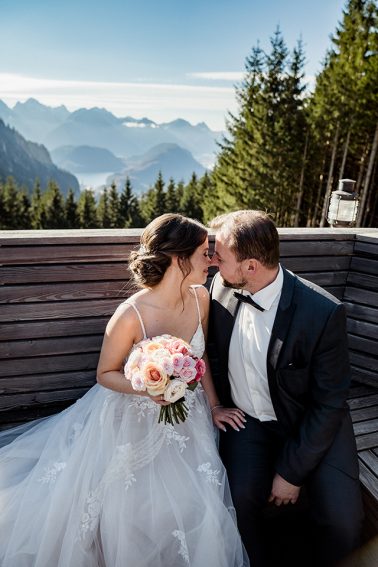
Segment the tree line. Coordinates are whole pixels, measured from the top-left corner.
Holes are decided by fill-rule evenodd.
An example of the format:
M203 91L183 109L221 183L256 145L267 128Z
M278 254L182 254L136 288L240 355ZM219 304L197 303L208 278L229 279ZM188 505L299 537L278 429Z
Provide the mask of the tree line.
M104 189L97 200L94 192L90 189L83 190L77 199L71 189L64 197L57 183L51 180L43 193L38 179L30 196L11 176L4 183L0 183L0 229L56 229L99 228L132 228L143 227L157 216L166 212L179 212L185 215L206 222L206 197L209 193L211 184L210 176L206 174L199 180L194 172L188 184L181 181L177 183L171 178L167 185L160 172L155 184L139 198L134 193L130 179L126 178L124 187L120 188L114 183Z
M268 53L258 45L253 47L245 62L244 78L236 88L238 111L227 116L226 134L221 142L213 171L198 179L194 174L188 184L170 179L166 185L160 173L153 187L139 198L134 194L129 179L122 189L113 185L102 193L97 203L91 190L83 191L76 203L71 191L65 200L59 195L59 188L52 181L44 194L36 186L30 200L25 192L15 190L15 183L10 179L0 186L0 227L5 228L49 228L136 227L143 226L162 212L179 212L206 222L217 214L242 208L257 208L270 212L278 226L325 226L330 195L341 178L354 179L360 200L356 226L378 226L377 159L378 137L378 9L375 0L347 0L341 21L335 32L312 91L305 86L305 54L301 40L290 53L279 29L272 36Z

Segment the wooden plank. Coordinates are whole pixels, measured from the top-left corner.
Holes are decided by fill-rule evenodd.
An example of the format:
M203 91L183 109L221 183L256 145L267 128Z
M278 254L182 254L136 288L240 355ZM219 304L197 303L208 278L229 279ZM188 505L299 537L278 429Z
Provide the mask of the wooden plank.
M41 244L42 245L66 244L69 245L85 243L90 244L118 243L127 244L138 244L140 239L143 229L70 229L55 230L50 230L0 231L0 246L24 246Z
M372 386L378 388L378 370L370 370L362 369L358 367L351 365L352 375L352 379L364 384Z
M2 364L3 360L20 358L21 357L31 357L48 356L64 354L69 354L95 352L99 352L102 344L103 334L98 335L90 335L41 339L32 339L20 341L14 341L0 342L0 359Z
M76 388L78 389L51 391L47 392L22 393L15 395L4 395L0 397L0 410L2 411L13 410L20 407L27 406L31 406L40 404L53 403L70 400L75 400L82 396L87 392L87 388Z
M348 340L349 348L358 351L368 353L369 355L373 355L378 356L378 341L373 339L369 339L364 337L352 335L353 334L348 334ZM378 361L376 361L375 366L378 371Z
M348 318L347 321L347 329L349 334L357 335L368 338L378 339L378 324L368 322L360 321L354 319Z
M126 285L130 278L130 273L126 263L111 263L107 257L107 262L94 264L81 264L26 266L2 266L0 272L0 285L7 285L41 283L52 283L88 281L114 280L123 280Z
M311 241L302 242L295 240L289 242L285 241L280 243L280 254L282 258L289 256L321 256L325 255L330 256L330 255L339 256L351 256L353 253L354 242L351 240L342 241L330 240L326 241L315 239Z
M19 376L15 376L8 378L0 378L0 395L5 394L11 394L38 391L47 391L51 390L90 387L96 383L96 373L94 370L84 371L79 371L75 370L71 372L62 372L56 373Z
M353 256L351 261L350 270L355 272L371 274L376 276L378 272L378 260L360 257Z
M363 484L369 491L376 500L378 500L378 485L376 476L372 472L365 464L362 460L359 461L360 467L360 479Z
M378 257L378 242L374 241L366 242L356 240L354 247L354 255L367 254L367 255L376 256Z
M370 322L376 323L378 319L378 310L372 307L364 306L355 303L351 303L344 300L345 307L346 305L347 316L355 319Z
M341 270L348 270L351 259L346 256L332 257L334 256L328 256L310 257L304 256L302 257L290 257L282 258L282 264L288 269L297 273L312 271Z
M352 422L355 423L366 420L367 419L373 419L378 417L378 405L374 405L374 406L352 410L351 413Z
M126 262L129 256L130 250L136 247L127 246L123 244L109 244L83 245L79 244L75 246L66 245L58 246L53 245L49 246L6 247L0 246L0 264L38 264L77 263L90 261L95 262L110 261L108 260Z
M3 305L1 308L1 317L3 322L22 321L34 321L44 319L62 319L82 317L105 316L110 317L118 306L123 302L123 298L119 299L110 299L83 301L50 302L42 303L37 306L33 304L23 304Z
M377 359L366 355L367 354L361 354L355 351L349 350L350 363L361 368L372 370L373 372L377 372Z
M61 411L73 404L76 400L76 398L72 400L63 400L59 402L53 402L30 407L26 406L19 407L15 409L0 411L0 429L8 428L16 423L16 425L51 415Z
M374 388L368 385L363 385L353 382L348 394L348 399L354 398L362 396L369 395L376 393L376 388Z
M365 450L360 452L358 456L360 461L362 461L373 473L378 479L378 459L374 452L370 450Z
M372 448L377 446L378 442L378 435L376 431L372 432L374 433L369 433L365 435L361 435L356 437L356 442L358 451Z
M378 307L378 293L364 289L352 287L348 285L345 290L344 300L346 301L355 302L361 304L367 305L370 307Z
M362 422L355 423L353 427L355 435L358 436L358 435L362 435L374 432L378 432L378 418L374 419L373 419ZM378 436L376 436L376 442L374 446L378 446Z
M347 279L347 285L349 285L366 289L370 289L374 291L378 290L378 276L370 274L366 274L355 272L349 272Z
M21 375L40 374L58 372L63 372L87 370L95 370L98 362L98 353L81 353L74 355L65 355L38 357L31 359L28 358L15 360L2 360L0 367L0 377L23 376Z
M99 334L103 335L106 325L109 320L108 316L104 317L89 317L74 319L59 319L25 322L16 322L0 323L0 341L11 341L17 339L29 339L31 336L33 339L53 337L75 336L93 334Z
M122 279L117 281L76 282L72 283L56 283L50 284L46 283L22 285L0 286L0 303L15 303L56 301L96 299L101 298L111 298L120 297L121 299L127 297L127 292L125 284Z
M378 393L370 396L366 396L359 398L348 400L348 404L351 410L371 407L372 406L378 405Z

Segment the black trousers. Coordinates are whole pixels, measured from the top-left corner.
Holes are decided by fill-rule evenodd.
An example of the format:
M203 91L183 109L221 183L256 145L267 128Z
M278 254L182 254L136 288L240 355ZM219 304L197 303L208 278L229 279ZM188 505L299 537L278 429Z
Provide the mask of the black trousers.
M334 565L359 545L360 534L363 517L359 480L324 462L320 463L307 479L304 492L308 501L307 516L307 524L303 523L303 498L295 505L277 507L269 513L268 498L270 494L275 470L275 461L285 441L282 431L276 422L263 423L246 415L246 428L237 432L229 427L226 432L220 434L220 453L227 471L233 500L236 510L239 530L253 567L271 567L284 564L296 565L305 564L298 556L298 551L304 544L306 536L313 549L306 548L306 564L322 567ZM294 517L296 508L301 531L305 528L307 532L301 534L293 530L286 520ZM272 515L276 526L280 521L279 534L284 535L285 541L278 541L269 529L272 524ZM276 564L274 557L279 559Z

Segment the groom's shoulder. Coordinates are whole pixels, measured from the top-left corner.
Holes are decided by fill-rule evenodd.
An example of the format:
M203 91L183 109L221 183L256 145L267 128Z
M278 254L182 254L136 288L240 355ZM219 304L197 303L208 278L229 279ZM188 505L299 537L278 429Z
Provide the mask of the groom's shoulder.
M294 277L295 285L295 295L305 301L310 301L312 304L332 308L342 304L340 300L322 287L306 279L291 272L287 272L290 277Z

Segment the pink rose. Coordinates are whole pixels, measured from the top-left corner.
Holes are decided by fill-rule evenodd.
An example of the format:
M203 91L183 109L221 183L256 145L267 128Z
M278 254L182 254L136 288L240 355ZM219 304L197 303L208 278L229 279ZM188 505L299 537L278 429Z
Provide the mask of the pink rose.
M173 366L173 375L178 376L183 366L184 359L184 355L181 353L174 353L171 358Z
M183 368L180 373L180 378L184 380L185 382L189 382L195 379L197 374L197 371L195 367L185 367L187 368Z
M196 381L200 381L202 377L205 373L206 369L206 367L205 363L203 359L198 359L195 367L197 372L197 374L195 378Z
M171 353L171 354L180 353L184 355L190 354L191 353L191 349L190 345L181 339L177 339L170 341L166 346Z
M184 356L183 364L183 368L195 368L196 362L196 360L189 356Z

